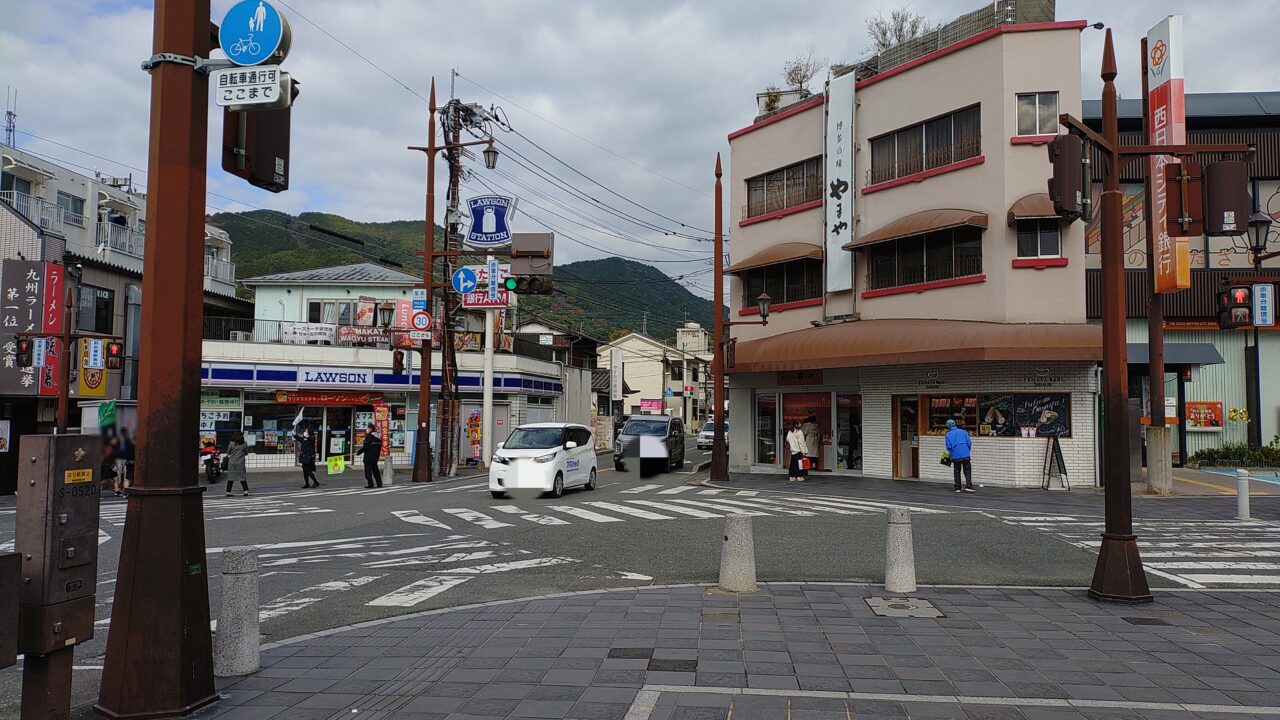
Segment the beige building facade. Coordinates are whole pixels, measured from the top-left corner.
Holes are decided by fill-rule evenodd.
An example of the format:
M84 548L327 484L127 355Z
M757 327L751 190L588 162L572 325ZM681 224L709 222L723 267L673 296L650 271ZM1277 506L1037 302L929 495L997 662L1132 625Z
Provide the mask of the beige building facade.
M1058 131L1058 113L1081 114L1080 21L1060 21L1009 13L967 23L950 43L890 61L891 51L858 66L840 69L825 91L773 112L730 134L731 257L730 312L735 322L757 318L756 299L766 292L772 301L767 325L735 325L729 454L731 470L786 473L787 453L780 450L787 424L811 419L821 428L817 467L832 474L945 480L951 471L940 464L946 420L953 419L973 436L975 480L989 485L1036 486L1043 482L1046 457L1053 461L1055 488L1062 467L1073 484L1094 484L1100 331L1085 322L1085 241L1083 225L1057 219L1045 191L1050 168L1044 146ZM846 189L830 171L837 133L848 133L852 183ZM845 106L834 90L841 82L854 87L851 117L831 116ZM840 214L830 213L839 195Z

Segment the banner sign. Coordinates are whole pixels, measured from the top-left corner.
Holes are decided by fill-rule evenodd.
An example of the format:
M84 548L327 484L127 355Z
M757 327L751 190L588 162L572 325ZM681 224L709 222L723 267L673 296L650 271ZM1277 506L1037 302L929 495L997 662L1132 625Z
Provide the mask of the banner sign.
M374 423L376 424L378 433L382 439L381 452L381 457L388 457L391 455L392 443L390 439L390 408L387 404L381 403L374 404Z
M337 327L337 339L340 344L374 344L390 342L390 336L389 329L384 327L366 326L361 325L349 326L344 326Z
M850 72L829 82L826 109L825 149L825 186L823 190L826 235L825 240L826 292L851 291L853 278L852 253L844 250L842 246L853 240L854 234L854 111L855 73Z
M282 322L281 327L282 342L286 344L309 344L315 342L333 343L337 326L333 324L322 323Z
M611 350L610 361L610 402L621 402L624 398L624 389L623 367L624 353L620 348L615 348Z
M1186 431L1191 432L1217 432L1223 430L1223 403L1210 401L1186 401L1185 405L1186 419Z
M81 339L79 343L80 349L80 367L77 383L77 393L79 397L94 398L102 398L106 396L107 387L105 370L103 369L102 352L103 341L95 339ZM97 347L97 359L93 357L95 343Z
M640 404L640 412L648 414L652 413L661 414L664 410L664 401L661 399L641 399Z
M63 301L65 270L62 266L45 262L5 259L0 266L0 395L57 396L62 361L66 360L60 339L48 338L44 344L45 361L43 367L19 368L16 361L17 335L25 333L59 334L63 329Z
M1170 15L1147 33L1147 53L1149 98L1147 123L1150 129L1152 145L1185 144L1186 138L1185 99L1184 92L1181 15ZM1148 159L1148 175L1152 192L1152 216L1154 227L1155 292L1166 293L1190 288L1190 237L1171 237L1168 231L1167 210L1169 186L1163 166L1177 160L1170 156L1154 156Z
M511 244L512 234L509 223L514 212L515 200L509 197L493 195L473 197L466 202L471 219L470 228L464 240L464 244L475 247L498 247Z
M357 301L356 310L355 325L364 326L370 326L375 325L377 316L377 299L367 296L359 296Z
M280 404L313 405L366 405L383 402L383 394L375 392L328 392L306 391L286 391L282 390L275 393L275 401Z
M201 410L219 410L223 409L232 410L242 410L243 406L241 397L239 391L234 391L234 394L223 395L219 390L206 389L201 391L200 402L200 406Z

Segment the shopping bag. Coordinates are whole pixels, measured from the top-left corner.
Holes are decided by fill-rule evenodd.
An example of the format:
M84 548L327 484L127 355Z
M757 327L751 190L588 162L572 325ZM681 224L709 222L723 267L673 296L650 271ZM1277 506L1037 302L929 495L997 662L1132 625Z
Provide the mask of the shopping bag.
M944 452L940 459L940 463L945 466L952 466L952 459L949 453Z
M807 471L811 469L812 465L812 461L807 457L801 457L798 463L799 469Z

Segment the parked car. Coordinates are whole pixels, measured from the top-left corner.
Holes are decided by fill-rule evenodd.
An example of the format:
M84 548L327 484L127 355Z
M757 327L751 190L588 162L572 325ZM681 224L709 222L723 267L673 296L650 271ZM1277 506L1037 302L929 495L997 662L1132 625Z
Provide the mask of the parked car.
M662 415L632 416L623 427L615 441L614 466L617 471L625 470L626 458L636 458L642 465L662 463L662 468L669 471L682 467L685 459L684 434L683 422L678 418Z
M714 422L706 422L697 437L696 445L698 449L708 449L713 446L714 438ZM724 425L725 443L728 446L728 433L729 427L727 421Z
M505 442L500 443L490 464L489 487L493 499L503 498L509 490L528 489L539 490L555 498L561 497L566 487L581 486L588 491L596 489L597 471L596 454L591 430L582 425L569 423L532 423L515 428Z

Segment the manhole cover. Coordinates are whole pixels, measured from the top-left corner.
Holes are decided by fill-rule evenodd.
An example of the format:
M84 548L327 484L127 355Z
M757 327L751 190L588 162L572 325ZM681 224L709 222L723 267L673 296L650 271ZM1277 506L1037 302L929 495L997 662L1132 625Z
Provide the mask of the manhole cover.
M945 618L944 614L928 600L913 598L873 598L866 598L866 602L874 614L881 617L910 618Z

